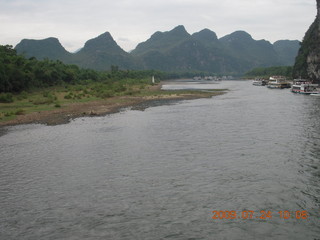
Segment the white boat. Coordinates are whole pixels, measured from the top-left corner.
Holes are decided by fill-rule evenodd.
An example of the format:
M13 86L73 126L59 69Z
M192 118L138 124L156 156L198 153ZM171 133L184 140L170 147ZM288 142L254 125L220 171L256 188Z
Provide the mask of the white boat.
M287 81L285 77L281 76L271 76L269 79L269 81L267 85L268 88L277 89L290 88L291 86L291 84Z
M316 93L312 93L309 95L313 96L317 96L320 97L320 92Z
M317 88L318 86L318 84L315 84L308 80L302 79L295 79L293 84L291 90L293 93L308 94L319 94L319 92Z
M252 84L256 86L265 86L267 82L263 79L255 79Z
M196 81L201 81L202 79L202 77L198 76L193 77L193 80Z

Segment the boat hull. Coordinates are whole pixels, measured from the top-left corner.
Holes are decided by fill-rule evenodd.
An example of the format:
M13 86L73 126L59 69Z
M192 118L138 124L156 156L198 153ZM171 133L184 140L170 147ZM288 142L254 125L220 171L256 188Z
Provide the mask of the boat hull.
M290 88L290 86L286 84L271 84L267 85L268 88L273 89L279 89Z
M315 84L307 82L298 82L297 84L293 84L291 90L293 93L306 94L315 94L319 93L319 92L318 88L317 90L318 84Z
M308 95L311 94L318 95L319 94L320 96L319 92L313 92L315 91L308 92L310 91L296 90L290 90L294 93L304 94Z
M253 82L252 84L255 86L265 86L266 84L266 83L261 81L259 82Z

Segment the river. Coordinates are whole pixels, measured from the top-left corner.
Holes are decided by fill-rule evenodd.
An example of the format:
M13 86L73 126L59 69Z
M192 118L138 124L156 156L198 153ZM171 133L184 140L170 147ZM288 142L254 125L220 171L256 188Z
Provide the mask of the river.
M183 87L224 88L230 89L226 94L205 99L170 101L145 108L129 108L117 113L99 117L78 118L68 124L53 126L34 124L0 128L0 239L12 240L30 239L87 239L91 240L104 239L227 239L320 239L320 97L292 94L289 89L275 90L255 86L249 81L223 81L217 84L193 84L182 82L164 87L171 88Z

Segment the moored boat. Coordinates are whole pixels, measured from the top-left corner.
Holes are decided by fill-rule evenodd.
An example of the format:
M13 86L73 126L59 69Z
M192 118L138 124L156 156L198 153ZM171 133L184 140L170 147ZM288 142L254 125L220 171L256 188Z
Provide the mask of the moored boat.
M252 84L256 86L265 86L267 83L267 81L263 79L255 79Z
M269 81L267 85L268 88L277 89L290 88L291 86L291 84L287 81L285 77L281 76L273 76L269 78Z
M315 84L308 80L302 79L295 79L293 84L291 90L293 93L308 94L319 94L319 90L317 89L318 85L319 84Z

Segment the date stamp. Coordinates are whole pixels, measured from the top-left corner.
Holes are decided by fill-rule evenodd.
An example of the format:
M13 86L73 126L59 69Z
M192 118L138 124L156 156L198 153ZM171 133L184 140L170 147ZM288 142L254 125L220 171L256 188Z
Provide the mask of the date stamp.
M243 220L250 219L259 219L268 220L273 218L288 219L308 219L309 215L307 211L286 211L288 210L274 212L267 210L256 211L250 210L235 211L233 210L214 210L216 211L212 211L212 219L245 219Z

